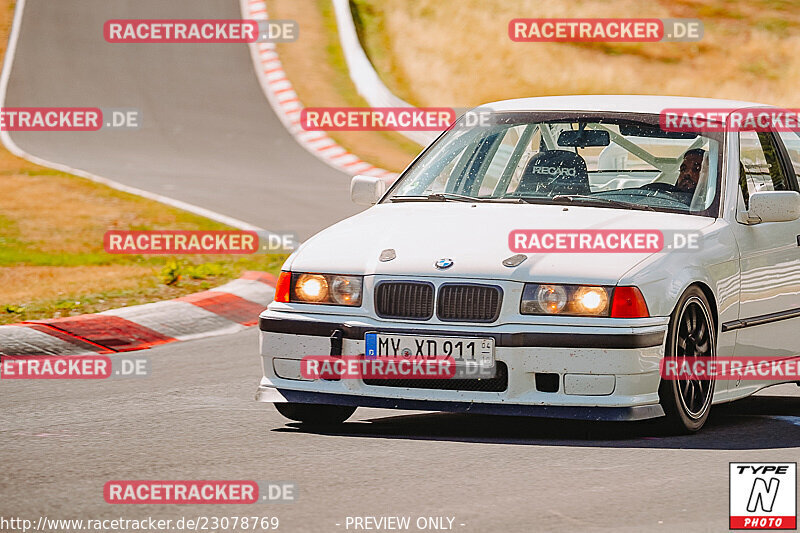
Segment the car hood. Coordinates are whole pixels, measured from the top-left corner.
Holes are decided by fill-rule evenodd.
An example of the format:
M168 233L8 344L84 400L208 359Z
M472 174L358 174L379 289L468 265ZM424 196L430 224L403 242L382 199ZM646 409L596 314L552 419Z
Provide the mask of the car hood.
M377 205L330 227L306 241L285 265L295 272L343 273L349 274L448 277L549 282L571 282L615 284L621 276L653 253L530 253L526 261L513 268L503 266L501 261L515 254L508 246L508 234L515 229L562 230L627 230L640 229L697 231L714 223L714 218L682 214L580 206L434 202L406 202ZM443 258L451 259L454 265L446 270L438 270L434 263ZM378 261L381 251L394 249L396 258L386 262Z

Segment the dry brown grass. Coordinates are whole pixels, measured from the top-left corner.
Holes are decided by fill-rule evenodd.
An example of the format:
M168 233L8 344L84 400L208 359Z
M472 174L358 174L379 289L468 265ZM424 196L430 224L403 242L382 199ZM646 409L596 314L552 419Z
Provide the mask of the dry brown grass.
M203 218L173 209L165 209L164 205L110 189L81 178L70 176L39 167L15 156L4 150L0 150L0 179L3 183L0 198L0 216L7 221L3 228L6 235L19 235L29 245L42 252L66 254L80 254L103 252L103 234L110 229L191 229L223 229L224 225L212 223ZM14 227L8 227L9 221Z
M211 256L193 255L176 258L161 256L110 255L103 251L103 234L110 229L231 229L216 222L76 177L33 165L0 149L0 182L3 191L0 195L0 324L40 318L96 312L112 308L173 298L208 288L239 276L243 270L275 270L280 267L281 256ZM171 278L164 274L165 270L175 273Z
M13 21L15 2L6 0L1 2L0 3L0 36L3 36L0 40L0 54L4 54L7 46L7 37L10 32L10 28Z
M141 277L153 276L154 267L133 265L107 265L103 266L52 267L48 266L17 266L0 268L0 284L3 302L28 302L39 301L49 298L61 300L68 298L72 295L91 294L107 291L110 286L121 291L141 287Z
M172 298L212 287L239 276L243 270L276 270L283 259L279 256L210 256L194 255L175 258L160 256L110 255L103 251L103 234L109 229L230 229L216 222L78 178L39 167L0 150L0 182L3 192L0 196L0 324L33 319L80 314ZM165 277L170 268L174 274L173 278Z
M326 107L367 106L366 102L357 95L348 74L338 43L338 37L329 0L268 0L268 9L270 18L298 20L300 28L300 38L296 41L278 45L278 51L285 70L304 107ZM330 136L341 145L350 150L366 161L389 170L401 171L422 148L395 132L329 132Z
M783 0L662 0L647 3L636 0L577 1L553 0L499 0L492 2L471 0L356 0L365 21L367 51L387 84L416 105L469 106L507 98L563 94L655 94L697 96L750 100L785 106L800 106L800 91L796 90L800 72L800 3ZM508 39L507 26L510 18L587 17L663 17L700 18L704 24L704 39L696 43L622 43L618 44L516 43Z

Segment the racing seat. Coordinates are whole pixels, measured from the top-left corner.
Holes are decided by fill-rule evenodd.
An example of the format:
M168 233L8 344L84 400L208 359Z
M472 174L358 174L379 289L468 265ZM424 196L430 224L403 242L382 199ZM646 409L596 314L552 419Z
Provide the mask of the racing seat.
M580 155L569 151L561 150L548 150L539 153L532 157L526 166L514 195L542 195L553 196L563 194L579 194L583 195L591 193L586 162Z

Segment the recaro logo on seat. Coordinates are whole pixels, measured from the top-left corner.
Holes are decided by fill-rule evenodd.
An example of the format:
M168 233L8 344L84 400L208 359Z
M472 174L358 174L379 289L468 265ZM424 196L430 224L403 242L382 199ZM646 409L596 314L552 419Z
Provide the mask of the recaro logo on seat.
M577 176L577 172L575 168L567 167L539 166L537 166L532 168L532 172L540 174L560 175L564 175L568 176L573 177Z

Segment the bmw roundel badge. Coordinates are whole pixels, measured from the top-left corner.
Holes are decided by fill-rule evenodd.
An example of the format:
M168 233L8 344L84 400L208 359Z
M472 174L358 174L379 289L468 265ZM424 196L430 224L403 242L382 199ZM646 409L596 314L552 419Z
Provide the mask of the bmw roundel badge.
M453 266L454 262L452 259L448 258L442 258L435 263L435 267L442 270L445 269L449 268Z

